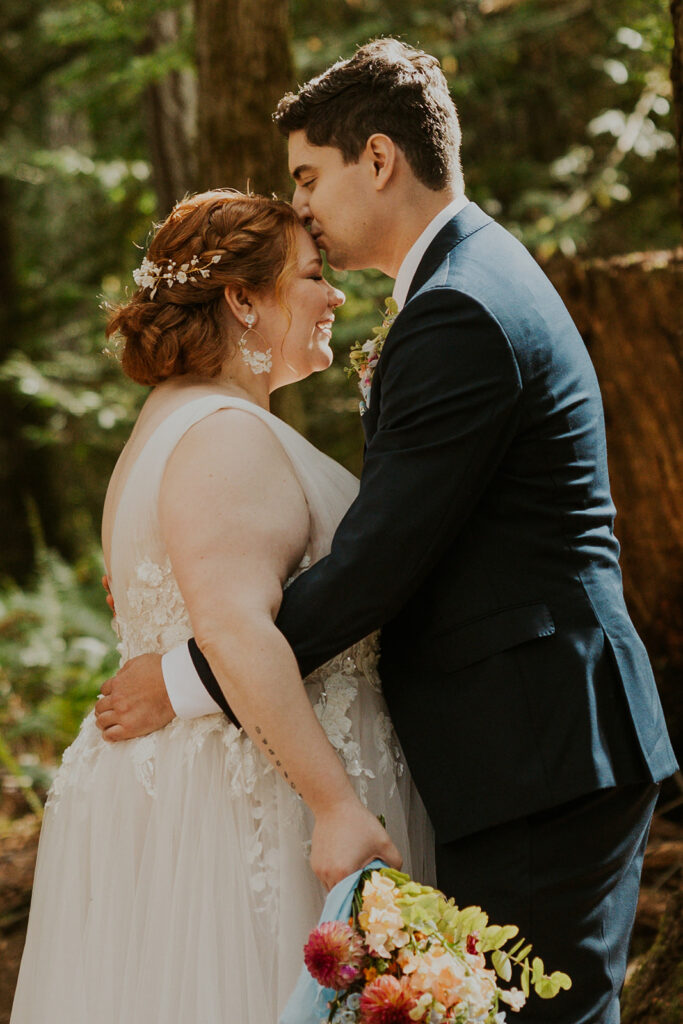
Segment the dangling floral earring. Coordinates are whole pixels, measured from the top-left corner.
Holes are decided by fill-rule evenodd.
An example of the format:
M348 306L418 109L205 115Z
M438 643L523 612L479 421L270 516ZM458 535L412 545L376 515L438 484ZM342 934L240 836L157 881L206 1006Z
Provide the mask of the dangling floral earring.
M245 318L246 328L238 342L238 346L241 357L245 363L254 374L269 373L272 369L272 348L267 348L263 351L254 350L250 349L246 341L246 337L252 330L265 343L265 339L255 328L257 318L255 314L249 313Z

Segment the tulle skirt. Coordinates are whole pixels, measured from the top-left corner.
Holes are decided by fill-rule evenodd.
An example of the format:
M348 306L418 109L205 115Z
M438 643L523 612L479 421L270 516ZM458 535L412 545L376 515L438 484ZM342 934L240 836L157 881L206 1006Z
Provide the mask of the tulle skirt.
M219 714L188 722L177 720L153 736L112 745L104 743L91 714L65 756L49 797L42 829L27 938L10 1024L275 1024L293 988L302 965L302 947L321 910L324 894L308 864L312 823L304 804L255 751L249 739ZM406 868L431 881L434 875L431 830L385 720L382 697L369 690L349 706L320 708L338 726L337 746L369 807L386 816L388 830L404 855Z

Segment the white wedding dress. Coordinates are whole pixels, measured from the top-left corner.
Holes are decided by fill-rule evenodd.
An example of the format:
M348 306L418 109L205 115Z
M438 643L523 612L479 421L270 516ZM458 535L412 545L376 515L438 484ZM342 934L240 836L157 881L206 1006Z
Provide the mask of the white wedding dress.
M312 820L305 806L241 731L219 713L191 721L177 719L152 736L111 745L103 740L90 713L64 757L49 794L41 836L27 939L10 1024L275 1024L301 971L303 943L317 920L324 895L308 864ZM249 402L211 393L175 409L149 438L129 473L116 513L110 569L117 614L122 662L144 652L165 652L193 633L158 527L157 498L166 461L183 434L203 417L230 406L255 414L273 430L290 459L309 505L311 529L304 567L327 553L335 528L357 492L357 480L277 418ZM305 685L325 730L367 807L386 816L388 831L403 854L405 869L433 882L433 838L426 815L412 784L386 712L376 670L376 642L369 638L308 676Z

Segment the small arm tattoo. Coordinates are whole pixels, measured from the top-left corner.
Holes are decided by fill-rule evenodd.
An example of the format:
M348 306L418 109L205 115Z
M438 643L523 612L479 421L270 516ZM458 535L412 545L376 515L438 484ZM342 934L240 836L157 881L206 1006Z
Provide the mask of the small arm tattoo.
M267 738L263 734L261 727L255 725L255 731L261 742L261 748L265 747L268 755L273 759L277 769L282 769L282 764L281 759L277 758L274 750ZM285 780L293 791L299 796L301 795L295 783L291 780L287 770L282 770L281 773Z

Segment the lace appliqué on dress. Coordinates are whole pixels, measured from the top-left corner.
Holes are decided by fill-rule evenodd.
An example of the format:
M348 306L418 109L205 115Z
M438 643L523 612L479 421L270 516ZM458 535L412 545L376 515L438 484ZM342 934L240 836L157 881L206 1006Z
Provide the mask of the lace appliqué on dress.
M368 686L377 692L382 692L377 666L379 651L379 634L375 633L331 660L309 675L306 680L307 687L320 686L320 695L314 706L315 712L329 740L342 759L348 774L358 780L358 791L361 801L367 805L367 779L375 779L376 773L362 764L360 743L353 737L352 722L347 713L358 695L360 686ZM377 712L373 725L373 735L376 749L379 754L378 769L382 774L402 775L404 768L403 758L389 718L384 712ZM391 793L396 788L393 781Z
M101 748L105 742L96 726L94 713L90 713L83 721L76 739L63 753L61 763L53 779L46 801L46 807L53 807L56 811L61 797L67 788L78 787L84 790L88 788L89 781L92 777L94 763Z
M163 654L191 636L192 630L187 610L177 583L168 556L159 564L146 557L136 567L133 581L127 589L126 596L128 606L124 621L119 622L120 643L117 648L121 656L122 663L140 654L153 652Z
M389 793L392 797L397 787L397 778L403 776L405 769L405 763L389 715L383 712L378 712L373 725L373 736L379 759L377 765L378 771L382 774L390 773L393 777Z

